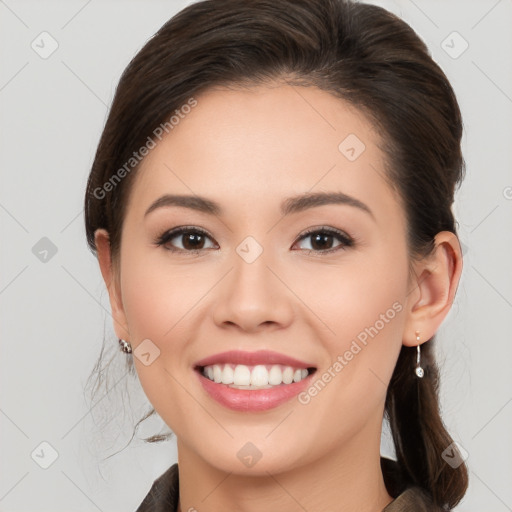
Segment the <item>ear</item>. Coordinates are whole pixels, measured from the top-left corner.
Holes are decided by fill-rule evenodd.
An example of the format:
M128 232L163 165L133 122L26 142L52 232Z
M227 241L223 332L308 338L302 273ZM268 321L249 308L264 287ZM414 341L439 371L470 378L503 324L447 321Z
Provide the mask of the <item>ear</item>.
M421 343L430 339L436 332L451 308L457 289L462 271L462 252L458 238L454 233L447 231L442 231L435 236L435 250L432 255L414 264L414 272L415 276L411 283L411 287L408 294L406 307L407 315L403 337L403 344L407 346L415 346L419 343L416 338L416 331L418 331Z
M95 232L95 243L101 272L108 291L114 324L115 332L118 338L124 339L126 341L130 341L128 327L123 307L119 283L112 266L110 246L110 240L108 232L104 229L97 229Z

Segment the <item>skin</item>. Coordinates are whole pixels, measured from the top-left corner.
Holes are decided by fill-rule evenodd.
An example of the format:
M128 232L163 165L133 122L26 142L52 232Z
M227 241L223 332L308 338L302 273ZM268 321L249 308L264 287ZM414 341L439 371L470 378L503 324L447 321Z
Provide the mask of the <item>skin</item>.
M99 264L109 293L117 336L130 342L134 351L147 338L160 349L160 354L148 367L134 356L137 373L148 399L177 437L180 484L180 511L275 510L282 512L335 510L376 512L393 500L386 490L380 467L380 438L386 390L402 345L416 346L416 330L422 342L431 338L451 308L462 269L461 249L456 235L443 231L436 236L436 250L430 258L413 262L414 274L409 273L405 215L398 198L383 178L384 159L374 127L363 115L343 101L314 87L294 87L280 83L240 90L211 89L197 97L198 105L146 156L136 177L124 219L119 268L111 265L108 233L99 229L96 234ZM221 406L205 393L192 369L195 361L225 350L272 350L314 363L320 376L366 327L372 326L397 300L402 308L307 405L294 399L265 412L235 412ZM347 204L327 204L284 216L279 212L280 201L292 195L320 191L342 191L367 204L374 216ZM224 211L219 217L177 206L158 208L144 218L145 210L164 193L202 195L219 203ZM166 244L183 250L175 253L153 242L164 232L180 225L193 225L210 233L198 255L187 252L183 235ZM348 248L336 237L319 249L311 237L300 237L310 227L339 229L357 240ZM337 147L349 134L355 134L367 146L355 161L349 161ZM236 247L250 234L264 250L250 265L237 254ZM236 454L250 440L262 455L253 467L245 467ZM339 249L322 255L322 247Z

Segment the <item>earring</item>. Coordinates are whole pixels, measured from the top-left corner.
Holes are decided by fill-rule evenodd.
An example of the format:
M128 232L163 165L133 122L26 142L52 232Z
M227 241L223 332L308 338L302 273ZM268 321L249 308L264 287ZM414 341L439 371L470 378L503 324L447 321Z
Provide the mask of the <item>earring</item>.
M424 370L423 369L420 365L420 343L419 345L420 338L419 333L420 332L416 331L416 338L418 342L417 349L417 359L415 371L416 375L420 378L423 378L424 374Z
M132 348L130 343L124 340L120 339L118 340L119 342L121 351L125 352L126 353L132 353Z

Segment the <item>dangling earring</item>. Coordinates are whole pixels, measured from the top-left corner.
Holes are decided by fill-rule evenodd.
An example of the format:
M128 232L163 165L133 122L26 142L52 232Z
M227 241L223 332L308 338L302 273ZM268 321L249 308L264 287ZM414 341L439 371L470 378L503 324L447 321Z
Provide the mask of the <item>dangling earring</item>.
M420 365L420 343L419 345L420 338L419 333L420 332L416 331L416 338L418 342L417 349L417 359L415 371L416 375L420 378L423 378L424 374L424 370L423 369Z
M132 348L130 343L124 340L120 339L119 338L120 350L126 353L132 353Z

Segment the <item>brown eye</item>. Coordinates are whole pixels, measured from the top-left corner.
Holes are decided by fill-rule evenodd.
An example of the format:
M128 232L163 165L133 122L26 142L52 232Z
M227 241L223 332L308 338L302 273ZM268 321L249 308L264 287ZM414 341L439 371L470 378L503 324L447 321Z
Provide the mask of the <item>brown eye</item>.
M160 246L164 246L169 250L174 251L197 252L203 249L215 247L213 244L209 247L205 247L205 243L211 239L207 233L197 228L191 228L183 227L172 230L166 232L156 240L156 244Z
M324 228L325 229L318 229L309 231L301 236L299 241L311 239L310 246L302 249L311 252L318 252L320 253L331 252L348 247L353 246L353 240L342 232L336 230ZM336 238L340 242L334 246Z
M200 249L204 247L205 238L203 234L196 233L190 232L192 233L186 233L179 235L181 238L182 244L184 248L189 250Z

